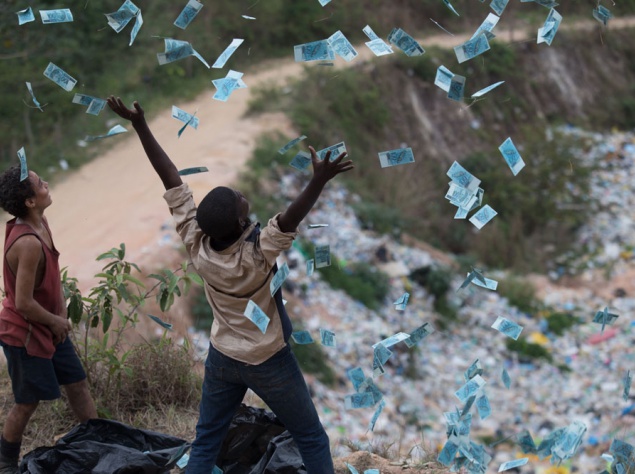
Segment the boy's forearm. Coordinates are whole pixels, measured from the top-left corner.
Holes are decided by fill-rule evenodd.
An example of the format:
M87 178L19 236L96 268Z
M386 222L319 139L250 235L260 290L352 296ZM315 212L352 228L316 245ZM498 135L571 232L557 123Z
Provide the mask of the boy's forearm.
M291 232L297 229L300 223L312 209L320 195L326 183L314 177L297 197L289 206L278 219L278 223L279 227L282 232Z
M168 156L159 144L152 133L145 119L144 117L141 120L132 124L137 133L147 156L153 167L161 179L166 189L170 189L178 186L182 184L182 180L175 165Z

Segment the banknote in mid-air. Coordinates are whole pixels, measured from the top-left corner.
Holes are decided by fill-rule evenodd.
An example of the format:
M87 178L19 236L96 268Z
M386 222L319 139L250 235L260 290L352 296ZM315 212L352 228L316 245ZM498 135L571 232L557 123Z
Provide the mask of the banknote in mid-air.
M99 98L83 94L75 94L72 101L75 105L76 104L82 105L87 107L86 113L97 116L104 108L106 104L106 100Z
M464 96L465 83L466 79L465 77L457 74L454 74L451 79L451 80L447 96L450 99L456 101L462 101Z
M36 98L30 82L26 82L27 89L29 93L31 96L33 102L38 109L43 112L42 106Z
M177 18L174 23L175 26L182 29L186 29L187 27L196 16L204 5L196 0L189 0L187 4L181 12Z
M335 144L315 152L319 160L324 160L328 152L331 152L330 157L330 161L334 161L339 155L347 151L346 146L344 141L339 143Z
M550 11L544 24L538 31L537 40L537 45L544 42L551 45L556 34L560 24L562 20L562 17L553 7Z
M213 80L212 82L218 91L214 94L213 99L226 102L235 89L239 89L246 88L247 86L242 79L243 73L234 70L230 70L225 78Z
M308 331L303 330L301 331L297 331L292 333L291 336L295 343L298 344L304 345L314 343L313 339Z
M363 408L367 408L373 406L374 402L373 397L371 393L357 393L345 396L345 406L346 410Z
M407 339L404 339L404 342L408 348L412 348L429 335L436 331L435 330L431 323L426 322L421 326L412 331Z
M26 9L16 12L18 19L19 25L23 25L23 24L35 21L35 17L33 11L31 7L26 8Z
M148 317L152 319L155 322L164 328L170 331L173 327L173 325L164 321L156 316L149 314L148 313Z
M521 156L513 142L511 138L507 138L499 147L499 150L503 156L507 164L511 170L514 176L515 176L524 168L525 164Z
M162 53L157 53L157 58L160 65L164 65L184 58L191 55L199 59L207 68L211 68L208 64L199 53L195 51L190 43L185 41L177 40L170 38L165 38L165 51Z
M68 92L72 90L76 86L77 80L72 77L63 70L51 62L50 62L43 73L45 77L46 77L55 83Z
M501 472L506 471L513 468L517 468L521 466L523 466L527 464L529 460L529 458L522 458L514 460L505 462L501 464L497 472Z
M487 37L484 32L473 38L458 46L454 47L455 54L459 63L462 63L475 57L489 50L490 46Z
M72 13L70 9L58 9L54 10L39 10L41 18L43 24L48 24L69 22L73 22L73 17Z
M301 62L320 61L324 60L331 61L335 59L335 54L327 40L317 41L294 46L294 57L296 62Z
M180 121L184 124L177 134L179 138L187 126L197 129L199 124L199 119L195 115L187 113L187 112L173 105L172 108L172 117Z
M300 151L294 157L289 164L293 167L301 171L308 169L312 162L311 156L308 152Z
M495 88L503 84L506 81L499 81L478 91L471 95L471 98L477 98L481 97Z
M442 65L438 67L434 83L437 86L447 93L449 91L451 82L454 75L449 69Z
M355 58L358 54L354 47L340 30L329 37L327 41L333 52L343 58L347 62L349 62Z
M387 151L380 152L378 153L380 164L382 168L390 167L403 164L414 163L414 158L412 148L408 147L409 148L403 148Z
M406 55L411 57L423 55L425 52L424 48L410 35L400 28L393 28L388 37L388 41L403 51Z
M315 246L315 268L321 268L326 267L331 265L330 247L327 243L327 245L321 245Z
M470 397L475 396L480 389L487 383L480 375L476 375L462 386L456 393L455 391L455 396L462 402L460 403L465 403Z
M180 176L184 176L194 174L196 174L209 171L207 167L201 166L197 166L199 167L192 167L179 170L178 173Z
M509 2L509 0L492 0L490 3L490 8L492 8L499 17L501 16L506 7Z
M476 227L480 229L498 214L496 211L488 205L485 205L468 220Z
M294 139L285 144L285 145L278 150L278 154L283 154L293 147L298 143L301 141L305 140L307 138L305 135L301 135L301 136Z
M368 430L369 431L373 431L377 421L386 404L384 399L383 398L380 402L369 423Z
M463 187L467 189L472 193L476 193L481 182L481 180L475 177L464 168L457 162L455 160L446 174L452 181Z
M20 183L28 178L28 168L26 159L26 155L24 147L23 147L18 150L17 154L20 162L20 172L21 170L20 179Z
M500 17L494 14L490 13L476 31L471 38L472 39L478 36L484 32L490 41L495 35L491 33L497 24L500 19Z
M264 335L270 321L270 319L258 305L251 300L249 300L246 308L244 314L248 319L254 323Z
M212 68L222 68L238 48L244 41L244 39L234 38L230 44L221 54L217 59L212 66Z
M336 347L336 340L335 333L329 330L328 330L321 328L319 329L320 333L320 340L322 345L329 347Z
M521 333L523 329L523 327L512 321L505 318L499 315L496 320L491 327L497 330L508 337L517 340Z
M105 135L91 136L87 136L84 141L89 141L87 142L94 141L100 139L107 138L123 133L127 132L127 131L123 126L119 125L116 125L110 129Z

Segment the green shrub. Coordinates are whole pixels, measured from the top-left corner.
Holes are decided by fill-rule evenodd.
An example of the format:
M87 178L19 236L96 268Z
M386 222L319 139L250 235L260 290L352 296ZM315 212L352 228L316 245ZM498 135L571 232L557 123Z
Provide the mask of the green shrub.
M399 237L405 224L405 220L398 209L378 203L363 201L353 205L354 212L359 220L363 229L371 230L383 234Z
M499 283L497 291L502 297L506 297L510 305L514 306L524 313L532 314L539 309L539 303L536 298L536 291L534 286L527 280L519 277L509 276Z
M409 277L410 279L427 289L429 293L433 295L437 299L443 298L450 288L451 281L453 275L449 269L445 267L431 266L417 268L412 271Z
M558 336L564 335L565 331L573 326L582 322L581 319L568 313L552 313L545 318L547 322L549 331L553 333Z
M529 361L537 359L543 359L550 363L553 362L553 357L549 351L541 345L527 342L526 338L520 338L517 340L510 339L508 338L506 342L506 346L509 351L516 352L519 354L519 360L524 361Z
M313 375L324 384L328 386L333 386L337 379L335 372L329 363L323 348L317 344L309 344L305 345L297 344L292 344L292 350L297 359L302 371Z
M370 309L377 310L382 306L390 288L388 276L371 265L367 263L361 262L353 263L344 268L340 268L339 263L336 257L331 255L331 266L322 268L318 270L324 280L334 289L340 289L347 293L351 298L359 301Z

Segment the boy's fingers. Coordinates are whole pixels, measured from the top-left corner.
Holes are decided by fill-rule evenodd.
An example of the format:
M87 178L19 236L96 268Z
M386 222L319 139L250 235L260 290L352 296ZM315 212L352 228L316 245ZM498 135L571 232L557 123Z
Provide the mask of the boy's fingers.
M345 156L347 156L347 152L345 151L341 153L336 159L331 162L336 165L340 163Z

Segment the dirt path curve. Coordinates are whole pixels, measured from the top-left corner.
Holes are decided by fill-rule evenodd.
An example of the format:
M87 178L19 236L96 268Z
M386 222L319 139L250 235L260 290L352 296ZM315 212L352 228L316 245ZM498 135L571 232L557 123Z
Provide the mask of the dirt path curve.
M127 259L141 264L159 259L166 249L159 242L161 225L171 225L171 219L162 197L163 187L148 162L135 134L132 130L126 135L110 139L112 149L66 176L50 189L54 203L47 211L57 246L61 253L61 265L69 267L69 273L77 277L83 290L90 288L95 282L93 275L99 271L102 265L94 260L98 254L125 241L127 248ZM266 83L281 83L301 75L305 65L285 59L265 62L247 71L244 78L249 88L235 91L227 103L211 100L212 90L204 92L193 102L176 104L186 110L197 110L201 125L197 131L188 129L179 140L176 135L179 125L172 117L169 109L149 119L151 128L168 154L180 168L195 166L207 166L211 172L185 177L195 193L195 199L200 200L208 190L218 185L231 185L251 154L257 137L264 132L274 129L280 130L291 139L296 133L282 114L245 117L251 90ZM442 33L421 40L423 46L452 47L465 41L470 35L451 36ZM522 41L526 35L518 28L513 35L504 31L496 31L503 41ZM358 49L360 56L351 65L375 58L367 47L361 45ZM635 25L635 18L611 20L611 29ZM591 21L575 24L575 28L592 28L598 23ZM343 61L337 60L335 68L348 66Z

